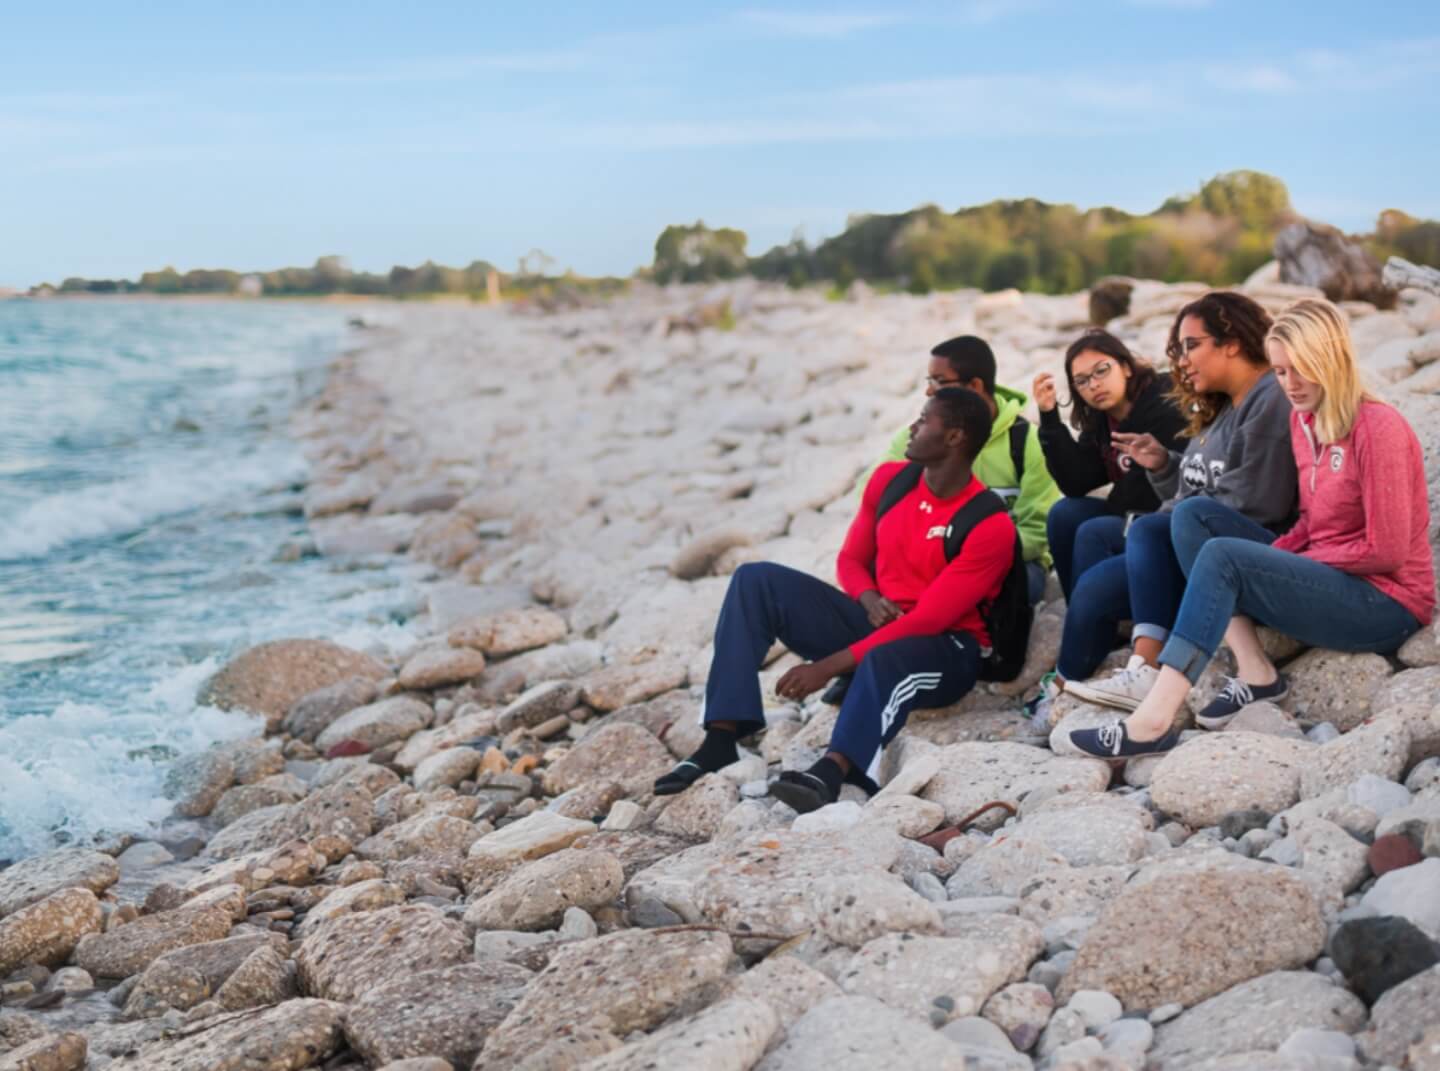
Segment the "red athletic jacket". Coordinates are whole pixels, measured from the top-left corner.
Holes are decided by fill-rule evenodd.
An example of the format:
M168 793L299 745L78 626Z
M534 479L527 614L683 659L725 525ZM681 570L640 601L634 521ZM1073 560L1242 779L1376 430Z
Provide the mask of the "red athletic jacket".
M1429 514L1423 454L1417 438L1403 416L1391 406L1377 401L1364 401L1349 435L1334 444L1321 444L1315 438L1313 414L1291 411L1292 444L1299 475L1300 511L1298 522L1272 545L1363 578L1407 609L1423 626L1431 622L1436 602L1434 568L1428 538Z
M880 465L870 478L837 560L837 575L841 588L854 599L873 589L905 610L904 615L849 647L858 662L873 647L912 635L930 635L959 630L967 631L988 646L989 640L978 606L997 595L1012 562L1016 530L1008 514L996 514L979 523L968 536L958 557L947 563L944 552L944 529L955 512L985 487L977 478L951 498L938 498L928 488L923 476L915 488L883 515L877 527L874 514L885 487L906 463L893 462Z

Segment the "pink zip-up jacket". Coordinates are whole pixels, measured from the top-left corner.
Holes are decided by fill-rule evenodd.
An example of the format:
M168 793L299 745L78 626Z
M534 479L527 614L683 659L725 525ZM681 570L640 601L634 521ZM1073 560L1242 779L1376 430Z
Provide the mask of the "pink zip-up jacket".
M1413 431L1400 412L1382 402L1363 401L1349 435L1333 444L1321 444L1316 437L1313 414L1291 411L1291 438L1299 476L1300 510L1298 522L1272 545L1363 578L1403 606L1424 626L1431 622L1436 604L1434 567L1428 541L1429 513L1422 449Z

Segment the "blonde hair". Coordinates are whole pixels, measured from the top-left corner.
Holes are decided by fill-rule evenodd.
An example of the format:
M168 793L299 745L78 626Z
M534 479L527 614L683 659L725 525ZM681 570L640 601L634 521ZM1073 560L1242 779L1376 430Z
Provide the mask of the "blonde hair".
M1284 344L1298 374L1321 388L1322 397L1315 414L1315 425L1320 441L1330 443L1343 439L1352 430L1362 401L1377 399L1364 385L1357 363L1346 318L1334 304L1324 299L1302 299L1284 310L1268 331L1266 338Z

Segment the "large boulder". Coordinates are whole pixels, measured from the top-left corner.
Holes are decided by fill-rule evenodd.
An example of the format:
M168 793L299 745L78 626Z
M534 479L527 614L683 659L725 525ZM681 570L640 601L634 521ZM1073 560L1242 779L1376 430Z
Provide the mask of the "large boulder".
M94 894L85 888L67 888L52 894L39 902L28 905L0 920L0 979L21 966L36 964L52 967L62 965L85 935L98 933L102 923L101 908Z
M1302 654L1285 668L1291 685L1287 706L1308 722L1331 722L1344 733L1358 726L1370 716L1375 693L1391 675L1391 668L1386 659L1377 654L1344 652L1322 649L1312 649Z
M1015 807L1031 793L1103 792L1110 781L1109 767L1101 760L1053 755L1047 750L1013 742L963 742L938 749L939 770L918 795L944 806L946 821L955 824L971 817L986 804L1000 800ZM973 821L979 829L996 829L1005 819L1006 811L992 807Z
M724 934L699 932L654 933L631 929L563 948L553 956L548 967L531 983L515 1008L488 1037L474 1071L498 1071L516 1066L522 1057L542 1050L556 1035L574 1027L599 1023L598 1030L616 1039L655 1027L689 997L722 981L732 961L731 942ZM564 1025L557 1024L556 1009L564 1009Z
M1282 971L1266 974L1229 988L1158 1027L1148 1066L1181 1068L1203 1066L1205 1061L1243 1053L1274 1050L1301 1027L1353 1033L1366 1023L1366 1010L1360 999L1318 974L1304 971ZM1233 1065L1236 1071L1253 1063Z
M1274 252L1280 266L1280 279L1282 283L1320 288L1331 301L1366 301L1380 308L1392 308L1396 295L1383 284L1380 265L1358 241L1349 238L1335 227L1307 220L1301 220L1284 227L1276 234Z
M140 1018L159 1015L172 1008L185 1010L212 996L256 950L267 947L286 949L286 943L282 935L258 933L238 936L189 946L164 953L148 965L131 991L125 1005L126 1016Z
M610 904L619 894L625 879L619 860L607 852L567 848L526 865L504 878L497 887L470 905L465 914L465 923L479 929L499 929L528 931L549 929L558 925L571 906L592 910Z
M508 1016L534 976L532 972L518 965L502 962L462 963L390 979L365 993L350 1009L344 1028L353 1048L372 1066L424 1056L440 1057L456 1068L470 1068L491 1030Z
M1162 874L1143 884L1129 886L1114 899L1087 934L1056 996L1063 1001L1080 989L1104 989L1117 996L1127 1009L1147 1009L1174 1002L1192 1005L1258 975L1300 967L1315 959L1323 949L1327 929L1313 895L1303 881L1277 868L1221 868Z
M434 712L428 704L409 696L396 696L354 709L338 718L323 730L316 738L316 747L323 752L344 741L355 741L371 749L407 739L414 734L429 727L434 718Z
M80 848L64 848L17 862L0 872L0 919L30 904L36 903L65 888L83 888L99 895L120 879L120 869L114 858L104 853Z
M1311 746L1307 743L1265 734L1226 731L1189 740L1167 754L1153 772L1149 791L1156 806L1183 823L1195 828L1216 825L1228 813L1254 808L1273 814L1293 806L1299 799L1301 769Z
M294 703L308 694L351 677L379 680L388 675L386 667L370 656L328 641L309 639L286 639L265 643L249 649L230 661L205 684L199 695L199 703L226 709L240 709L265 716L270 732L277 729Z
M327 1001L302 999L287 1001L248 1015L223 1015L204 1020L180 1034L147 1043L121 1066L138 1071L275 1071L306 1068L322 1063L342 1046L345 1006Z
M351 1003L384 982L421 971L463 962L471 958L471 947L463 926L428 904L406 904L374 911L347 915L327 922L303 941L295 955L300 987L305 994Z
M630 795L649 794L656 778L669 770L673 764L669 751L656 737L639 725L623 722L604 724L587 735L568 752L545 770L542 782L547 793L557 795L583 784L599 779L620 782Z
M231 910L227 906L203 904L199 906L186 905L176 909L142 917L105 933L94 933L82 938L74 950L74 963L98 978L126 978L142 971L163 954L179 948L219 940L228 936L233 919Z

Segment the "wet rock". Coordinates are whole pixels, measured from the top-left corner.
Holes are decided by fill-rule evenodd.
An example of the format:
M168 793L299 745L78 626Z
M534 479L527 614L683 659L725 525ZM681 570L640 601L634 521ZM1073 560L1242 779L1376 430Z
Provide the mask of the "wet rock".
M294 931L295 936L302 938L314 932L326 922L344 916L369 911L373 911L403 903L405 899L404 890L399 886L380 878L356 883L334 891L309 910L305 918Z
M326 923L303 941L295 955L300 987L303 993L350 1003L382 982L404 975L466 961L472 952L463 926L427 904L408 904L339 917Z
M159 956L147 966L130 992L124 1006L127 1017L141 1018L159 1015L172 1008L183 1010L189 1009L214 994L246 959L261 948L285 948L285 940L277 934L246 934L240 936L197 944L173 950Z
M427 647L413 655L403 666L398 677L401 688L417 690L428 690L466 682L478 677L486 667L486 657L478 651L451 647Z
M465 914L465 923L474 928L530 931L554 928L571 907L594 909L610 903L619 895L624 882L623 870L615 857L605 852L567 848L525 865L502 880L498 887L470 905Z
M1327 932L1310 890L1295 877L1277 870L1228 868L1168 874L1144 884L1128 886L1106 909L1083 943L1056 996L1065 1000L1081 988L1103 989L1117 996L1127 1009L1151 1008L1172 1001L1191 1005L1258 975L1299 967L1319 956Z
M683 793L672 798L655 822L655 828L659 831L693 839L709 839L715 835L723 819L739 800L738 790L734 782L719 773L704 776Z
M84 1071L87 1062L88 1048L85 1036L75 1032L65 1032L44 1035L6 1052L0 1052L0 1069L7 1071Z
M1440 965L1415 975L1390 989L1377 1001L1371 1010L1368 1028L1356 1038L1360 1054L1372 1064L1402 1066L1411 1047L1434 1022L1436 1008L1440 1006Z
M1408 920L1392 916L1352 919L1341 924L1332 935L1329 942L1329 954L1352 988L1369 1004L1375 1004L1385 992L1414 976L1440 963L1440 943L1435 942Z
M625 1071L630 1068L685 1066L714 1071L748 1071L763 1054L780 1027L777 1015L768 1004L760 1000L739 998L722 1001L689 1018L668 1024L650 1036L604 1056L587 1065L590 1071ZM695 1058L703 1052L700 1062Z
M448 641L453 647L474 649L492 657L519 653L562 641L568 633L568 627L563 617L551 610L532 606L504 610L468 619L452 628L448 634Z
M351 1008L344 1028L353 1048L372 1065L428 1055L443 1058L456 1068L470 1068L490 1032L511 1012L534 975L529 969L503 962L458 964L389 980L366 993Z
M1010 932L993 935L977 932L970 936L937 937L890 933L864 945L838 980L843 990L853 994L872 995L892 1008L924 1020L938 1010L938 1021L978 1014L990 996L1004 986L1024 978L1030 962L1040 953L1044 943L1035 927L1016 918L1006 916Z
M847 996L828 999L816 1005L788 1030L784 1039L757 1066L757 1071L835 1071L839 1068L923 1067L930 1071L965 1071L969 1064L965 1050L931 1029L926 1023L868 996Z
M1198 1067L1206 1060L1263 1050L1273 1051L1298 1029L1305 1027L1353 1033L1366 1022L1366 1008L1356 997L1317 974L1301 971L1280 971L1251 979L1212 997L1157 1028L1155 1043L1149 1054L1151 1062L1160 1067Z
M197 700L200 704L248 711L266 716L267 731L276 731L295 701L319 689L353 677L379 680L387 676L387 668L369 656L327 641L308 639L287 639L265 643L249 649L229 662L204 685Z
M222 1010L233 1011L278 1004L296 996L290 961L275 946L264 946L252 952L220 986L215 995L215 1002Z
M1016 807L1024 797L1040 791L1058 793L1077 791L1102 792L1109 785L1109 767L1099 760L1055 756L1043 749L1010 742L983 743L966 742L943 747L936 753L941 768L918 795L945 806L946 822L959 823L988 802L1002 800ZM974 822L979 829L994 830L1005 818L1005 811L996 808L986 812Z
M565 1008L568 1023L587 1024L606 1017L605 1031L618 1039L636 1030L650 1030L694 994L721 981L732 959L730 940L721 934L692 932L667 933L627 930L560 949L547 967L530 985L510 1015L488 1036L475 1071L498 1071L515 1066L520 1056L542 1047L555 1033L554 1008Z
M821 932L835 943L857 948L876 938L892 932L935 934L941 933L941 918L934 905L914 892L899 879L872 872L850 876L825 878L816 883L811 894L813 910Z
M684 685L687 677L687 671L684 663L661 658L637 664L611 664L589 674L580 682L582 700L597 711L608 712L649 699Z
M433 719L433 710L425 703L407 696L397 696L355 709L340 717L317 736L315 744L322 752L345 740L355 740L373 749L391 743L404 740L413 734L428 727Z
M125 978L141 972L160 956L171 950L218 940L228 936L232 922L232 910L224 906L186 906L156 915L148 915L108 932L91 934L81 939L74 951L74 962L94 976L106 978Z
M345 1006L327 1001L303 999L285 1002L252 1014L215 1016L185 1029L176 1036L146 1043L124 1066L139 1071L275 1071L310 1067L323 1062L342 1046Z
M312 743L321 732L341 716L357 708L371 703L378 695L377 680L364 676L355 676L340 680L302 696L289 707L282 724L282 729L296 738Z
M1217 824L1230 813L1252 808L1275 814L1288 808L1299 800L1300 769L1307 755L1307 744L1267 735L1225 732L1212 734L1186 741L1168 754L1155 771L1150 788L1151 797L1157 807L1193 829Z
M1333 789L1346 787L1362 775L1369 774L1392 780L1399 777L1407 766L1410 738L1408 726L1399 718L1380 718L1357 727L1340 738L1310 750L1301 766L1301 799L1309 799Z
M52 967L62 965L86 935L98 934L102 926L102 912L94 893L84 888L65 888L0 919L0 979L26 964L40 964Z
M649 794L655 779L669 770L674 763L667 749L649 732L634 723L605 724L574 746L569 752L545 770L542 781L547 794L557 795L591 781L602 779L622 783L630 795Z
M208 816L235 780L234 761L221 750L213 748L206 751L184 757L172 765L166 776L165 793L167 797L176 801L175 813L182 817L201 817Z

